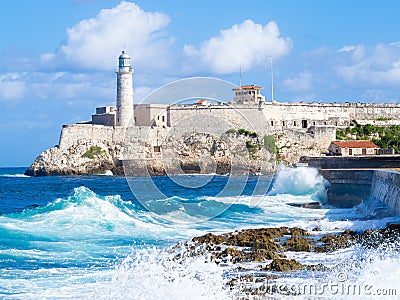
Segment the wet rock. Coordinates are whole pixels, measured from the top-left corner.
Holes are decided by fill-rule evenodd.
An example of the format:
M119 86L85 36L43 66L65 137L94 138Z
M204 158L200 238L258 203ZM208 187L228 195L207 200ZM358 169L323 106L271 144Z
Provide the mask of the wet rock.
M293 235L290 239L286 240L285 244L285 248L286 250L298 252L303 251L308 252L312 251L313 247L311 244L313 241L309 239L305 238L301 238L294 236Z
M319 202L310 202L306 203L288 203L287 205L295 207L298 207L312 209L321 209L322 207L321 203Z
M315 247L315 251L318 252L332 252L337 250L340 249L349 247L355 243L358 237L358 233L347 230L342 233L337 235L326 235L319 239L319 242L322 242L322 245L316 246Z
M398 223L388 222L386 225L386 229L394 231L399 231L400 233L400 224Z
M277 258L279 259L274 259L270 264L266 266L265 270L269 270L273 271L284 272L300 270L304 269L304 267L305 266L293 259L281 259Z
M227 241L227 237L223 235L215 235L211 233L209 233L207 234L199 237L195 237L191 240L200 244L204 243L209 244L215 244L213 245L225 243Z

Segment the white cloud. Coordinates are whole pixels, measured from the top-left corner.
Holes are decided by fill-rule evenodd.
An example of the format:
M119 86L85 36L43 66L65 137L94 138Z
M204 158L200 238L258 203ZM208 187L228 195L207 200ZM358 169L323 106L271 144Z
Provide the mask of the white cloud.
M184 52L187 56L200 61L206 69L219 74L228 74L237 72L241 67L243 71L249 70L254 67L266 64L270 56L277 58L288 54L292 47L292 41L288 38L280 37L279 29L276 23L272 21L265 26L255 23L251 20L247 20L241 23L233 25L231 28L220 31L219 36L210 39L202 43L199 50L192 45L185 45Z
M101 10L95 18L83 20L73 27L68 29L66 42L59 50L56 54L50 53L43 54L41 58L42 63L63 63L65 59L68 65L80 69L88 69L108 70L115 67L117 57L125 46L127 51L133 58L133 63L141 64L151 68L155 68L166 67L169 63L169 50L175 39L171 37L167 37L163 31L170 22L170 18L166 14L155 12L145 12L140 7L133 3L123 1L114 8Z
M344 46L340 49L338 50L339 54L341 52L349 52L355 50L356 46L352 45L348 45Z
M390 44L378 44L373 47L367 47L364 45L360 45L354 46L354 49L344 53L339 53L338 59L339 63L335 69L338 76L348 84L352 86L363 87L367 89L374 88L388 88L386 87L397 88L400 86L400 49L396 43Z
M313 79L312 75L309 71L300 72L297 76L290 78L285 79L282 84L284 89L289 92L306 92L311 90L312 83L312 79Z
M22 99L25 95L26 90L26 86L20 75L15 73L6 73L8 74L4 74L0 75L0 101L3 100L15 100Z

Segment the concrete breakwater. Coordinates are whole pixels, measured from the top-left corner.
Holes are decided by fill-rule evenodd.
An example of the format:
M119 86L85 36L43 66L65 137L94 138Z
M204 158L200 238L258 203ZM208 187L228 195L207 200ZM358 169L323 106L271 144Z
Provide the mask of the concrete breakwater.
M374 172L371 184L371 189L370 196L377 199L386 204L389 209L397 215L400 215L400 173L391 171L381 170L376 170Z
M328 203L343 207L351 207L367 198L374 198L380 201L386 205L390 211L397 215L400 215L400 172L385 170L375 170L359 169L355 170L343 169L321 169L320 173L325 179L329 181L330 185L328 189Z

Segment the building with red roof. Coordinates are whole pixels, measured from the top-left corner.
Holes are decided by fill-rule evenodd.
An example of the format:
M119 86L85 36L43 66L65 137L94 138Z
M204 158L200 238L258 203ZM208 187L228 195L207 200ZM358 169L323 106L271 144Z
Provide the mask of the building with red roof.
M380 147L370 141L366 140L352 140L350 141L332 141L328 149L331 155L336 155L343 156L366 155L377 155Z
M262 88L261 86L253 85L243 85L232 90L235 92L235 96L231 103L235 104L257 104L259 105L265 102L265 98L260 92Z

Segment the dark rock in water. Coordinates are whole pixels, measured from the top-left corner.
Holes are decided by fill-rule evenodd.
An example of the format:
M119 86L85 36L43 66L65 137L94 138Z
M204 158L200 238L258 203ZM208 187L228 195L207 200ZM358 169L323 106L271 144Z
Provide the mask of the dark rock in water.
M388 223L386 227L378 230L367 230L362 233L359 238L359 242L363 247L370 248L374 248L392 246L395 242L400 240L400 224L396 223Z
M265 270L267 270L283 272L293 271L300 270L304 269L304 267L305 266L293 259L287 260L289 259L274 259L270 264L266 266Z
M328 271L331 269L326 266L322 264L317 264L315 265L309 265L305 266L305 269L311 271Z
M322 245L316 246L315 247L315 251L318 252L332 252L337 250L340 249L349 247L355 243L358 237L358 233L348 230L347 230L342 233L337 235L326 235L319 239L319 242L322 242Z
M307 203L288 203L286 204L291 206L305 208L312 209L321 209L322 207L322 206L320 202L309 202Z
M212 244L214 245L224 243L228 240L226 236L224 235L215 235L211 233L209 233L207 234L199 237L195 237L192 239L194 242L201 243Z
M386 224L386 228L389 230L395 230L400 231L400 224L398 223L389 222Z
M286 240L285 244L285 248L290 251L294 251L298 252L302 251L309 252L313 249L313 246L309 243L313 242L312 240L305 238L301 238L294 236L293 235L290 239Z

